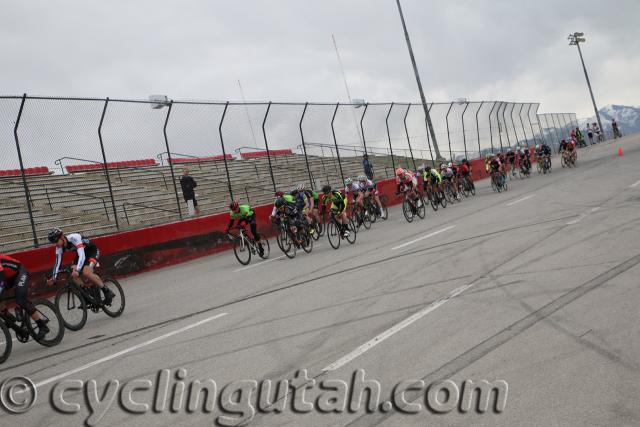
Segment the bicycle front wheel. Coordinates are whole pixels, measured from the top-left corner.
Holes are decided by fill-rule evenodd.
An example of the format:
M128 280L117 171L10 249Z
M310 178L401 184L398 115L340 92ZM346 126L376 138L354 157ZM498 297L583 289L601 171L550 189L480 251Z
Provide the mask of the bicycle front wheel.
M125 297L124 292L120 284L114 279L109 277L102 280L105 287L111 291L114 295L111 302L108 306L103 304L102 308L103 310L108 316L113 318L118 317L123 313L125 306Z
M12 347L12 339L8 328L2 320L0 320L0 364L4 363L7 360L11 353Z
M421 195L417 201L416 200L417 209L416 207L418 217L422 219L424 219L426 215L426 211L424 199Z
M349 233L349 234L346 238L346 239L350 244L354 244L356 240L357 230L357 229L353 220L353 219L349 218L348 225L347 225Z
M59 289L55 297L55 305L62 318L65 327L72 331L77 331L83 328L87 320L87 311L86 302L80 292L76 289L68 285Z
M404 216L407 222L411 223L413 220L413 212L411 211L411 207L408 200L406 198L403 202L402 207Z
M259 251L258 254L262 259L266 259L269 257L270 253L270 246L269 241L267 238L263 238L260 242L262 245L263 250L262 255Z
M55 305L49 301L44 299L33 301L33 304L40 318L46 321L49 331L44 337L40 338L37 335L38 327L35 321L30 317L27 318L26 324L30 334L34 339L35 341L44 346L51 347L60 343L64 335L65 327L61 317Z
M243 265L248 265L251 259L251 251L248 243L244 237L238 236L234 241L234 253L238 261Z
M328 224L327 229L327 234L330 245L335 249L338 249L340 245L341 236L337 226L335 222L333 221L332 221Z

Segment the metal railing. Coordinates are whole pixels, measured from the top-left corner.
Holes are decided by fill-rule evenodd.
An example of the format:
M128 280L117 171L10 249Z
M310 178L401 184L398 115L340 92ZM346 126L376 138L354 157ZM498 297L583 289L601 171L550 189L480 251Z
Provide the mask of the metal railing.
M155 210L176 213L182 218L182 199L174 166L173 157L191 159L199 172L197 179L216 187L227 186L225 199L234 199L234 188L248 197L252 188L271 192L290 181L287 177L294 174L298 180L304 173L313 187L321 180L339 182L347 175L359 173L360 166L353 158L367 153L377 178L392 176L395 165L413 168L424 162L434 162L434 144L450 159L479 157L486 151L502 151L516 144L529 144L543 140L560 141L577 123L576 115L567 113L538 114L539 103L514 103L495 101L433 103L428 105L433 131L429 129L422 105L406 103L367 103L354 105L333 103L248 103L193 101L169 101L160 105L151 101L117 99L36 97L35 96L0 96L0 110L7 119L0 124L0 144L15 145L16 150L3 150L0 159L0 170L19 170L27 208L34 240L34 247L38 245L29 187L36 188L26 176L28 167L51 165L66 176L64 161L71 160L103 165L101 170L106 179L110 197L100 199L118 228L119 213L139 204L134 198L121 206L127 188L112 188L110 179L116 175L121 182L128 177L120 169L106 167L112 158L125 159L157 158L161 166L129 167L145 172L129 184L145 186L144 176L162 175L165 190L174 193L175 201ZM247 150L264 151L266 161L248 159L229 163L227 153L241 153ZM51 192L64 182L44 179L41 185ZM246 174L257 177L258 184L246 184ZM295 154L279 156L273 151L290 149ZM82 159L87 156L99 153L102 161ZM220 156L222 161L202 161L203 157ZM170 167L170 183L161 167ZM246 146L252 137L256 146ZM262 137L254 130L261 125ZM115 192L120 200L116 207ZM222 197L217 190L213 197Z

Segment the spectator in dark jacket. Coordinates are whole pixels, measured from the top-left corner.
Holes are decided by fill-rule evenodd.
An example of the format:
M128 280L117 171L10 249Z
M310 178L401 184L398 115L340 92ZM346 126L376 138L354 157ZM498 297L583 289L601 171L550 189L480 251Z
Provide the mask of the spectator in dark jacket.
M189 168L185 167L183 170L183 174L180 180L183 196L186 202L192 201L196 216L200 215L200 211L197 202L194 190L197 186L195 179L189 175Z
M373 168L370 162L369 163L368 155L364 153L363 157L363 161L362 161L364 172L368 179L373 180L374 175L373 172Z

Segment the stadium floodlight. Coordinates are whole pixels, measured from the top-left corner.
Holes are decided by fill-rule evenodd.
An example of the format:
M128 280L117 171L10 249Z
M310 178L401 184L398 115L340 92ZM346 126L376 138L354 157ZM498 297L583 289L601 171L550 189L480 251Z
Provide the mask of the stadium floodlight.
M588 75L580 47L580 43L583 43L587 40L584 37L584 33L580 32L575 32L567 37L570 41L569 45L574 45L577 47L585 76L591 98L596 118L600 129L604 136L604 131L593 93Z
M170 104L170 102L167 96L165 95L150 95L148 100L152 102L151 107L153 109L161 109Z

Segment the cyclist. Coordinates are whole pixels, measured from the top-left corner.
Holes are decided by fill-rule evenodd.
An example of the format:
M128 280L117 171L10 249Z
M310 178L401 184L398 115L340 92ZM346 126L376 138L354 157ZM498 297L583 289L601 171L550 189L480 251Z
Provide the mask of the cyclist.
M54 228L48 234L48 238L49 242L54 243L56 248L55 253L56 258L51 278L46 281L48 285L53 284L58 275L62 260L63 253L67 251L72 251L76 253L72 266L71 279L79 286L85 286L80 278L80 273L104 292L103 304L110 305L115 294L104 285L102 280L98 275L94 273L94 268L98 263L100 252L96 245L87 238L78 233L64 234L60 228Z
M464 180L468 182L471 188L475 188L472 178L471 173L472 171L470 162L465 158L463 158L460 166L458 169L459 176L460 176L462 180Z
M541 147L540 152L540 153L543 159L544 160L548 160L549 164L549 167L551 167L551 156L552 152L550 147L544 141Z
M503 169L503 166L501 161L500 160L499 156L494 156L491 160L489 164L490 165L491 175L498 172L500 173L502 178L501 181L501 185L504 185L506 182L506 175Z
M313 200L308 196L306 192L306 188L304 183L298 185L295 189L290 192L291 196L293 196L297 207L301 215L310 226L313 222L311 217L313 206ZM309 231L312 236L315 232L315 228L309 227Z
M241 205L235 200L229 204L230 212L230 219L227 228L224 230L227 235L237 219L237 226L239 227L244 223L249 225L254 239L257 244L260 255L264 255L264 250L261 242L260 241L261 237L257 231L256 216L250 205L246 204Z
M520 162L522 170L524 173L528 174L530 170L531 166L530 151L528 147L526 148L522 147L520 150Z
M302 187L307 199L307 207L309 214L308 214L311 218L316 220L317 223L321 223L321 217L319 211L320 204L319 195L317 192L311 189L306 189L303 184L303 187Z
M323 203L331 202L330 210L331 212L337 220L336 222L342 237L346 239L350 234L347 228L347 223L348 223L346 211L348 200L340 191L334 191L330 185L326 185L322 188L323 196Z
M270 218L271 221L277 225L279 224L279 217L277 209L275 205L275 203L279 198L284 196L284 192L280 191L276 191L275 195L274 206L271 213Z
M506 154L506 164L512 172L512 176L513 174L515 177L516 172L515 170L516 154L517 153L512 150L510 148Z
M575 162L577 156L576 143L572 138L567 144L566 143L565 149L569 157Z
M345 192L347 196L351 193L352 201L355 206L353 206L359 210L363 210L364 193L363 188L361 188L359 181L354 182L350 177L347 177L344 182L345 186ZM360 225L362 221L358 214L358 225Z
M375 183L365 175L359 175L357 178L359 182L360 186L364 192L364 198L371 197L376 204L380 212L380 216L384 214L384 211L379 196L379 192Z
M48 320L42 319L31 302L28 298L28 272L21 262L4 254L0 254L0 295L4 290L15 286L15 296L17 304L35 321L38 327L37 338L40 339L44 338L49 331L47 326ZM4 311L6 315L10 315L6 310L4 302L0 302L0 310Z
M437 168L433 168L427 165L424 170L423 175L423 188L426 192L428 186L430 185L435 198L441 189L440 187L442 183L442 175L438 172Z
M400 168L397 168L395 172L396 174L396 186L397 184L396 194L400 194L402 187L404 187L405 191L408 191L414 201L419 198L419 194L417 192L417 183L418 185L417 177L411 171Z
M540 144L536 144L534 154L536 163L537 161L538 163L541 159L541 148Z
M484 166L485 164L485 172L489 174L491 169L490 166L493 156L492 154L487 154L485 157Z
M452 189L453 194L456 199L460 200L460 195L458 194L456 186L454 180L455 176L453 171L451 167L452 163L451 162L447 164L442 163L440 168L440 172L444 181L449 183L448 184Z

